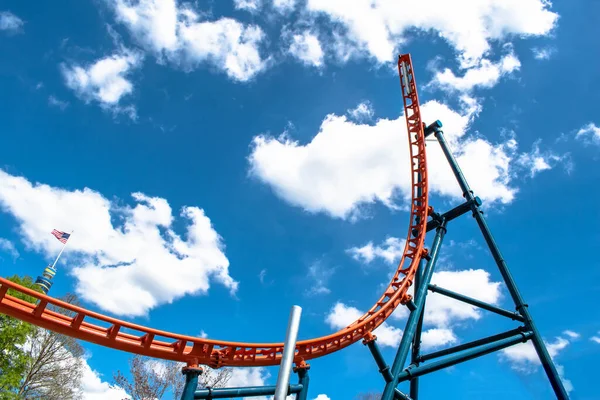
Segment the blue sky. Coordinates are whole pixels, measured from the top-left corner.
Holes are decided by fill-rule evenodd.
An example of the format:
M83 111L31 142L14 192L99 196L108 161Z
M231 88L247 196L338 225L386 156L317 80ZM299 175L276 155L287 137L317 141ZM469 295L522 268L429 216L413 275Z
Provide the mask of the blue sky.
M33 2L5 0L0 6L0 114L3 132L0 149L0 251L2 275L23 274L37 276L61 248L50 230L75 231L60 266L51 294L78 293L88 308L168 331L221 339L264 342L282 340L291 304L303 306L300 338L323 336L347 325L375 302L399 260L407 227L408 160L404 119L395 59L399 53L412 53L424 120L439 119L473 189L482 198L489 223L574 399L599 399L590 375L600 350L600 314L596 306L600 268L592 255L600 237L596 233L600 145L598 46L600 4L593 2L496 1L464 2L423 1L418 4L383 1L347 3L333 0L240 0L232 1L116 0ZM505 398L526 399L551 398L550 389L530 347L524 345L424 377L422 398ZM473 221L466 218L451 223L435 282L512 310L511 302ZM384 388L368 350L361 343L311 363L311 399L350 399L357 393ZM425 346L432 349L468 341L513 326L498 318L431 294L427 308ZM87 351L86 399L108 399L121 393L108 387L114 370L126 368L127 354L84 343ZM427 144L432 206L441 211L460 203L461 195L435 141ZM377 333L390 364L407 315L399 310ZM275 383L276 369L236 370L232 385Z

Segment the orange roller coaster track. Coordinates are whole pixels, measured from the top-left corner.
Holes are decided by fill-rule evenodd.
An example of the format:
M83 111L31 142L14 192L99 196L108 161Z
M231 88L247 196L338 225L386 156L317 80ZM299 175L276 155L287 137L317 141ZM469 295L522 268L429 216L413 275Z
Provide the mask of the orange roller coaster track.
M151 357L185 362L191 365L205 364L215 368L226 366L260 366L279 365L284 343L250 343L213 340L171 333L134 324L74 306L0 278L0 312L41 327L63 334L107 347ZM371 309L349 326L331 335L297 342L294 360L297 365L307 360L327 355L344 348L362 339L372 337L371 332L383 323L400 304L405 304L411 299L407 292L412 284L424 250L428 205L428 186L424 131L419 108L419 103L410 55L406 54L399 57L398 64L407 125L411 164L412 196L410 223L405 249L394 276L384 293ZM26 302L7 294L9 288L38 299L37 304ZM140 334L127 333L125 330L132 330Z

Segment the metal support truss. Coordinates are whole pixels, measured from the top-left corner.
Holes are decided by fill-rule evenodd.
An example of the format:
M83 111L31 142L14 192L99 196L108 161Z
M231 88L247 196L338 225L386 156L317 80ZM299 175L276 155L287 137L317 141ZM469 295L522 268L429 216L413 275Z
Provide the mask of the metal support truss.
M405 305L411 312L407 321L403 336L391 368L386 363L377 346L376 340L365 341L372 353L386 383L381 400L404 399L418 400L419 377L511 346L531 340L556 396L560 400L568 399L567 393L539 332L495 241L480 208L482 201L474 195L447 144L441 129L442 123L437 121L424 129L426 136L434 134L452 170L465 198L464 203L442 214L433 212L429 213L430 219L427 224L427 231L436 230L427 264L420 267L415 277L415 293L414 300ZM437 286L430 283L447 226L449 222L471 211L479 227L514 303L516 311L510 311ZM420 354L420 342L425 303L428 290L483 309L522 323L518 328L442 350L423 355ZM405 381L410 381L410 396L397 390L397 384ZM411 344L412 349L410 366L405 366Z

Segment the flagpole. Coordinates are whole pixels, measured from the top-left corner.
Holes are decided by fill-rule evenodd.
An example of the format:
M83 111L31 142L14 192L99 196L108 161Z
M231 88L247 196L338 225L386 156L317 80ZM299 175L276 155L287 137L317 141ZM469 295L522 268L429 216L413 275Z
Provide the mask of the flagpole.
M64 250L67 245L68 241L68 238L67 240L64 244L61 250L55 260L53 264L52 263L52 268L55 268L55 266L57 262L62 254ZM69 238L70 240L70 237L74 231L71 231Z

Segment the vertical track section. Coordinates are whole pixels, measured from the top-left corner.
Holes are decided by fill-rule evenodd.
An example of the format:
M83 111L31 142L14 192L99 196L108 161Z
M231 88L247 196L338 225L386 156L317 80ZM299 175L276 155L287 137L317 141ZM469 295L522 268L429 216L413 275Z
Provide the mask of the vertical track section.
M266 366L279 364L283 353L283 343L255 343L235 342L201 338L168 332L134 324L75 306L0 278L0 312L13 317L50 330L86 341L123 351L158 358L185 362L189 365L207 365L214 368L229 366ZM424 132L410 54L399 56L398 63L407 128L410 157L411 200L410 219L405 249L394 276L381 297L364 315L344 329L329 335L297 342L293 358L296 364L335 352L365 338L388 318L398 306L412 300L407 292L412 283L424 252L424 244L428 211L428 180ZM10 295L8 288L36 298L37 304L28 303ZM51 304L57 311L48 309Z

